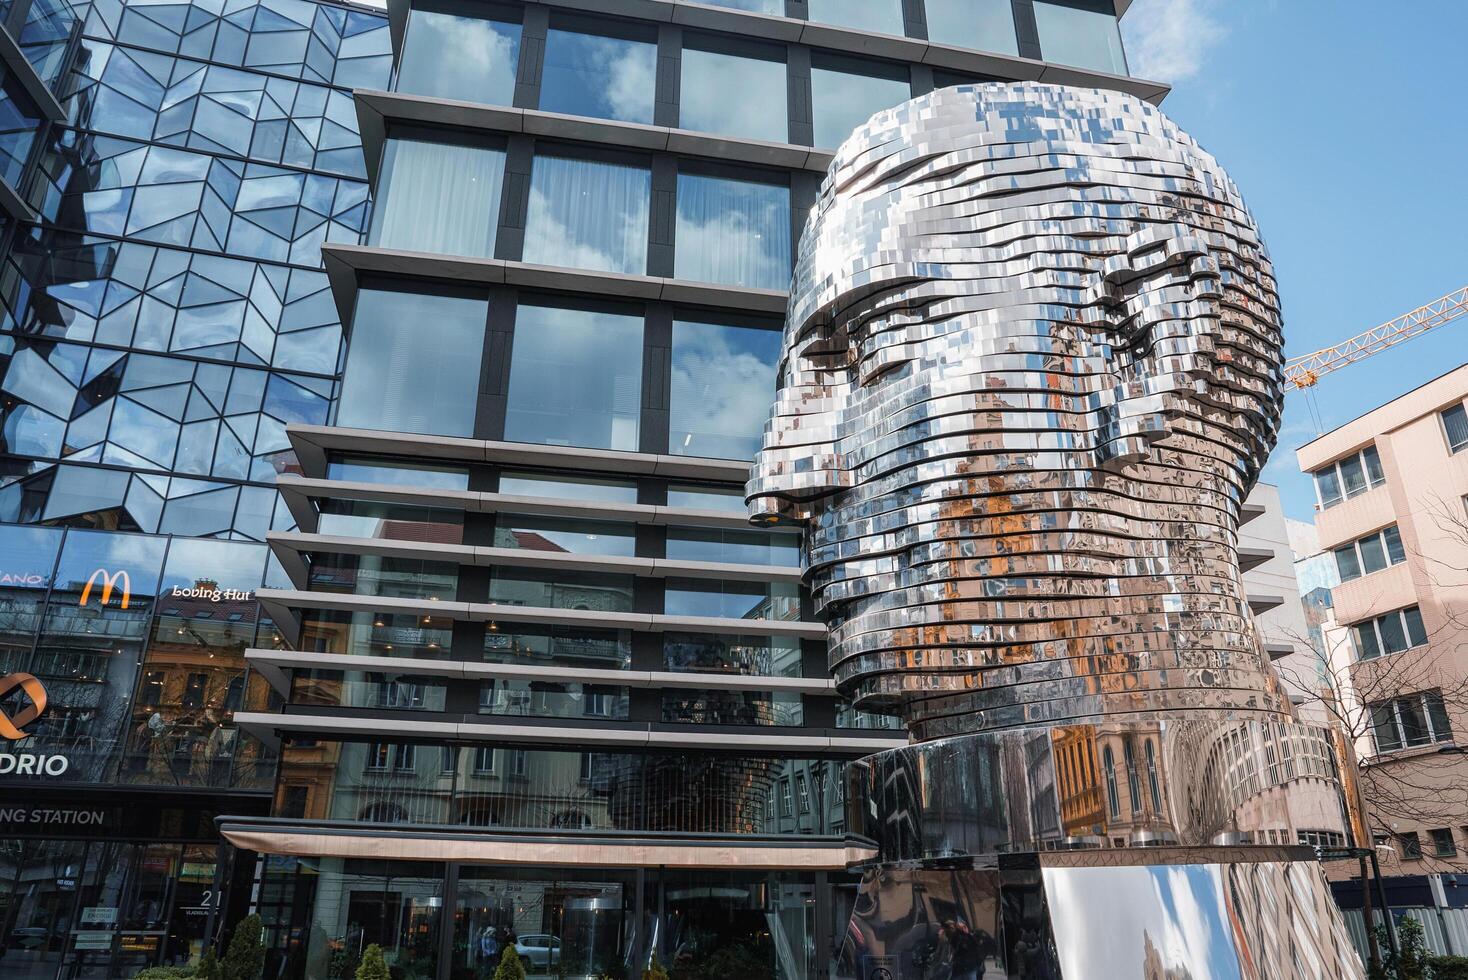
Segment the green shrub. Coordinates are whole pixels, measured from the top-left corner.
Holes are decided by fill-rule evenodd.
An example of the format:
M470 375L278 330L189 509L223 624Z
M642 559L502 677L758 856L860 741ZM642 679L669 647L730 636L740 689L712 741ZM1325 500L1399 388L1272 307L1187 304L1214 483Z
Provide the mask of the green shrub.
M526 980L526 972L514 945L506 943L497 968L491 980Z
M250 914L236 926L221 965L220 980L260 980L264 965L265 952L262 940L262 920L258 914Z
M134 980L185 980L196 976L195 969L191 967L163 966L157 966L144 969L134 976Z
M195 968L193 976L198 980L221 980L221 969L212 947L208 947L204 952L199 963Z
M1458 956L1436 956L1428 958L1428 976L1433 980L1468 980L1468 957Z
M391 975L380 946L376 944L370 944L363 953L360 963L355 972L355 980L390 980Z
M667 972L661 965L655 955L648 968L643 971L642 976L642 980L669 980L669 976Z

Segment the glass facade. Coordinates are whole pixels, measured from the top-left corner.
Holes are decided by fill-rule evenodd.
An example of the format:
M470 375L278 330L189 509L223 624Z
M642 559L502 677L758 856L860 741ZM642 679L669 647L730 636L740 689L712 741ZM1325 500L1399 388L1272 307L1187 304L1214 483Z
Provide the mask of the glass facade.
M385 248L485 258L494 256L505 156L503 148L414 139L389 139L385 145L369 243Z
M1012 3L1008 0L925 0L928 37L941 43L1010 55L1019 55Z
M912 96L906 69L896 69L871 63L827 56L812 63L811 78L815 141L816 146L834 149L840 146L855 128L863 124L875 113L908 100Z
M782 49L762 46L740 47L744 55L714 48L698 48L699 38L685 38L680 89L680 126L687 129L784 143L789 137L787 117L783 109L787 103L787 81ZM741 93L738 99L728 97L731 92Z
M571 20L566 29L550 28L546 38L546 51L541 83L540 108L552 112L649 124L653 121L657 51L655 30L650 28L620 36L609 33L606 26L589 23L582 29L569 29L580 24Z
M900 36L904 34L904 20L901 0L809 0L809 19L814 21L838 25L859 30Z
M1127 70L1118 23L1110 3L1084 0L1034 0L1034 15L1042 52L1047 61L1124 76Z
M395 89L410 94L500 105L512 105L518 63L521 33L520 23L495 19L487 11L468 16L416 7L411 11Z
M362 290L353 324L353 341L343 378L336 422L340 426L445 435L469 436L473 433L480 368L477 353L482 350L488 303L481 298L381 289Z
M525 262L628 274L645 274L649 225L650 173L645 165L540 154L534 159L524 253Z
M758 449L775 384L775 376L780 347L780 333L774 329L677 320L673 325L670 449L674 454L751 460Z
M790 276L791 265L789 185L684 172L678 175L675 276L684 279L769 289L785 289Z

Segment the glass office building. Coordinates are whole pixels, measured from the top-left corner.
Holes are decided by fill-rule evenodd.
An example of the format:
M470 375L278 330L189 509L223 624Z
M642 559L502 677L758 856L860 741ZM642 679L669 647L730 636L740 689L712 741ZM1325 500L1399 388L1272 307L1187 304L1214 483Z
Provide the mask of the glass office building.
M512 937L534 977L636 977L654 954L678 977L822 978L847 923L863 841L846 835L843 763L903 741L887 719L857 715L839 701L826 674L824 633L800 587L797 541L746 525L741 490L770 398L794 246L834 147L872 112L943 85L1006 77L1101 85L1160 100L1167 87L1127 76L1113 0L626 0L481 3L393 0L385 10L306 0L155 2L12 0L0 14L6 121L0 128L0 383L5 465L0 483L0 708L17 738L0 729L0 973L28 979L126 977L147 964L188 964L252 908L264 916L271 978L347 979L369 942L406 978L480 980Z

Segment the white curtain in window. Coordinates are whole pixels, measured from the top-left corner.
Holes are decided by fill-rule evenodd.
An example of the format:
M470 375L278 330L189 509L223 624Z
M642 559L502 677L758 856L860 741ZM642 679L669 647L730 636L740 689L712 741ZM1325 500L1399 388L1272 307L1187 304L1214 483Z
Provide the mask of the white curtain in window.
M682 279L770 289L787 289L791 280L789 188L755 182L682 174L678 181L675 275Z
M493 149L414 140L390 140L384 157L383 192L378 196L371 239L372 245L403 250L485 258L493 257L504 165L504 152Z
M525 262L631 274L645 274L649 222L650 170L639 166L539 155L534 162L524 253Z

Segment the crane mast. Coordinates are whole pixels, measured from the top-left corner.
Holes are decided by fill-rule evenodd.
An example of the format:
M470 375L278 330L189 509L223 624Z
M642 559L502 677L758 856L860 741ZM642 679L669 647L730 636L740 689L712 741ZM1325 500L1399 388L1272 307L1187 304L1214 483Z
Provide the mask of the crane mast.
M1285 364L1285 389L1306 389L1314 386L1322 376L1451 321L1468 311L1468 286L1464 286L1403 315L1364 332L1340 344L1293 358Z

